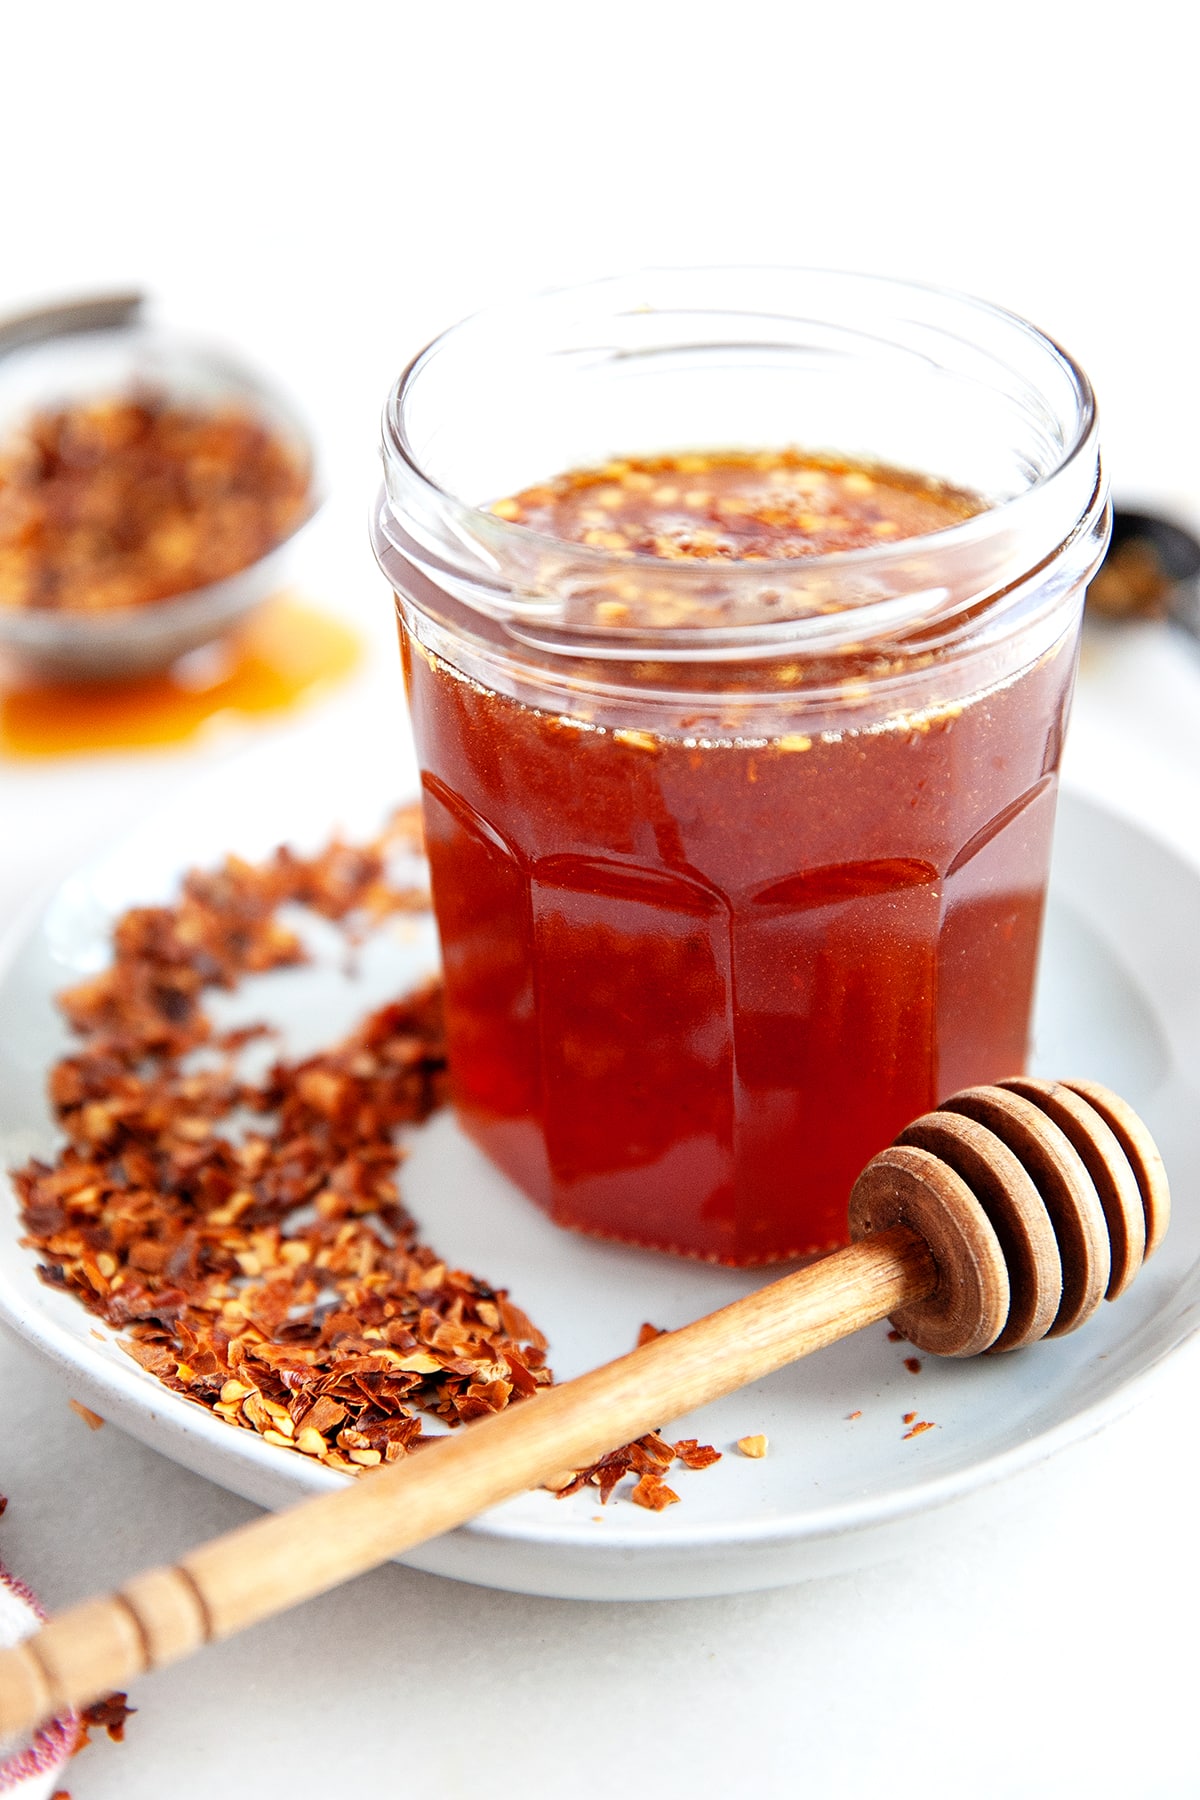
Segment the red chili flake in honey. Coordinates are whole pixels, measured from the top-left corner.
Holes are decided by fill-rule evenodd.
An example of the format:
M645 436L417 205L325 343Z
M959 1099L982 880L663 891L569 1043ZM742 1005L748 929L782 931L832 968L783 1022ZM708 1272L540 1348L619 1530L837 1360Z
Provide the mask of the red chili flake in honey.
M908 1357L904 1359L904 1366L906 1370L915 1375L921 1371L922 1365L921 1361L916 1357Z
M804 559L929 534L979 513L980 499L933 478L875 465L785 449L765 452L717 451L620 460L598 468L571 471L492 505L497 516L551 536L610 552L672 560Z

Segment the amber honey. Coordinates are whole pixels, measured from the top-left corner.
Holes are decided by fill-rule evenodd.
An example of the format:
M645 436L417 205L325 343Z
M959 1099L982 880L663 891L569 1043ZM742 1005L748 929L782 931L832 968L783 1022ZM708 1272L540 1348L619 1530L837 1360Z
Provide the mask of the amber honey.
M164 672L116 681L58 683L0 678L0 752L12 757L39 758L99 751L150 748L182 743L196 737L221 716L252 718L286 712L345 676L357 665L362 649L357 635L339 620L291 596L281 595L270 601L228 638L191 654Z
M448 329L406 364L383 407L383 480L370 531L401 620L444 952L451 1064L461 1118L482 1147L562 1225L632 1243L740 1264L804 1254L845 1240L850 1183L895 1131L958 1085L1008 1075L1025 1062L1060 749L1084 591L1104 552L1109 522L1094 396L1084 371L1032 325L981 300L880 277L824 270L726 266L647 269L503 304Z
M806 727L802 666L771 672L779 688L798 688L790 729L690 732L647 707L639 730L530 704L488 686L410 637L405 654L444 962L454 1094L463 1122L491 1156L564 1225L733 1264L804 1254L844 1241L847 1194L861 1166L908 1122L958 1087L1020 1071L1026 1058L1063 714L1073 667L1071 631L1012 678L915 710L850 709L836 729ZM500 518L623 557L800 558L949 527L981 510L978 499L918 476L786 451L633 459L569 474L493 506ZM736 687L739 671L715 666L707 681ZM846 685L864 668L842 662Z

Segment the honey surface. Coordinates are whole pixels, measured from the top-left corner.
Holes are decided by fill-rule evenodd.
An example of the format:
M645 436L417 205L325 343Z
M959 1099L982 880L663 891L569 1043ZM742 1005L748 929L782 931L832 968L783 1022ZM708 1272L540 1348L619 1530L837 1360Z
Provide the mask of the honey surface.
M940 531L981 511L979 498L924 475L786 450L757 453L727 451L615 460L600 468L573 471L492 505L496 515L554 537L617 553L649 555L664 559L791 560L870 547Z

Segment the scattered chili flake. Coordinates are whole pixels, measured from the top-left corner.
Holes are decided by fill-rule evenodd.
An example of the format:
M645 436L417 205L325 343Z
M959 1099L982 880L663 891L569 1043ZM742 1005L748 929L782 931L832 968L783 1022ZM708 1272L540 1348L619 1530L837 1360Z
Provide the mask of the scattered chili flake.
M847 1417L850 1421L856 1420L862 1417L862 1413L861 1408L850 1413Z
M710 1466L721 1458L722 1453L710 1445L704 1445L693 1439L677 1441L673 1446L675 1457L689 1469L702 1469Z
M935 1428L934 1422L928 1421L920 1421L912 1425L911 1429L903 1435L905 1440L915 1437L931 1429Z
M887 1334L887 1341L893 1343L906 1341L903 1334L898 1330L892 1327Z
M915 1412L907 1412L902 1417L902 1422L906 1424L910 1424L915 1420L917 1416Z
M71 1410L93 1431L103 1428L106 1423L105 1419L77 1400L71 1399L67 1402Z
M656 1433L649 1433L629 1444L621 1446L575 1474L571 1482L559 1491L559 1497L564 1498L590 1484L598 1488L601 1504L606 1504L617 1485L631 1471L641 1476L648 1474L660 1478L675 1458L674 1447Z
M621 1480L631 1472L640 1478L629 1497L644 1506L649 1505L648 1495L676 1460L689 1469L705 1469L720 1459L721 1453L712 1446L700 1444L697 1440L682 1440L672 1445L657 1433L649 1433L631 1443L612 1451L595 1463L576 1473L560 1487L555 1480L554 1489L559 1498L565 1498L589 1485L597 1487L602 1505L606 1505ZM658 1510L678 1499L668 1487L662 1491L672 1497L652 1506L652 1510ZM652 1485L649 1489L644 1485L648 1479Z
M277 1060L262 1080L248 1081L238 1072L238 1052L270 1031L264 1024L219 1034L203 1005L206 991L307 959L301 940L279 917L283 906L306 906L340 926L351 944L388 916L428 909L426 892L397 882L393 864L421 850L418 810L409 807L367 846L335 842L310 858L283 847L258 866L231 856L218 870L187 873L175 905L131 909L115 923L112 965L58 997L79 1044L50 1071L50 1097L66 1141L52 1164L35 1159L14 1173L28 1244L42 1254L39 1275L123 1333L122 1347L165 1386L271 1444L349 1474L396 1460L424 1442L422 1412L451 1427L526 1399L553 1382L544 1335L505 1291L448 1264L422 1242L395 1180L404 1154L393 1134L428 1118L445 1100L441 990L435 982L371 1012L341 1044L296 1062ZM595 1486L602 1502L632 1473L636 1503L658 1511L678 1499L662 1478L674 1461L698 1470L719 1459L719 1451L689 1439L674 1445L653 1432L547 1484L566 1494ZM235 1135L234 1116L249 1113L253 1127Z
M914 1375L921 1371L922 1365L921 1361L916 1357L908 1357L904 1359L904 1368Z
M737 1442L737 1448L743 1456L753 1459L760 1459L766 1456L768 1449L768 1440L765 1435L759 1434L740 1438Z
M125 1723L137 1710L127 1705L127 1695L123 1692L114 1692L93 1703L79 1714L81 1733L79 1748L88 1742L89 1731L103 1728L111 1740L119 1743L124 1741Z
M598 1488L602 1504L606 1504L623 1477L632 1472L640 1476L629 1497L639 1504L659 1511L680 1498L670 1488L662 1485L661 1477L675 1460L688 1469L701 1470L721 1459L721 1452L694 1439L686 1439L670 1444L657 1433L651 1433L610 1453L599 1461L571 1476L556 1477L546 1485L562 1499L590 1484ZM639 1327L637 1348L666 1333L648 1322Z
M645 1473L637 1482L630 1495L631 1500L636 1504L648 1510L659 1512L671 1505L679 1502L680 1496L657 1476Z
M544 1337L505 1293L455 1269L422 1242L398 1195L396 1128L425 1119L443 1100L445 1073L440 990L432 984L372 1012L342 1044L295 1062L278 1060L260 1082L241 1079L235 1057L265 1026L218 1035L203 1005L206 989L234 987L241 976L304 961L302 942L278 917L284 905L306 905L357 937L386 916L425 908L427 896L391 879L392 860L420 849L418 815L409 808L369 846L330 845L312 858L281 849L259 866L232 857L217 871L188 873L175 906L132 909L115 924L113 965L59 997L80 1044L51 1071L49 1092L67 1141L53 1164L35 1161L15 1173L29 1243L43 1255L39 1273L125 1334L122 1347L166 1385L242 1428L349 1473L398 1458L421 1437L423 1411L453 1426L527 1396L551 1381ZM231 1115L249 1112L253 1126L235 1137Z
M37 414L0 443L0 606L95 613L152 603L208 585L246 568L287 537L311 508L308 457L242 404L202 409L147 387L124 395L88 401Z

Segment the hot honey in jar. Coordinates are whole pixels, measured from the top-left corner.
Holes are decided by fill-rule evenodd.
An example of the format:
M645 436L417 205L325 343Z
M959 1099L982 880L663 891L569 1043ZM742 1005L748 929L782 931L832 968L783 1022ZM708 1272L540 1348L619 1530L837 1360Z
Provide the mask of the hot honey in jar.
M861 456L773 447L629 454L547 476L477 508L484 548L517 545L508 606L433 568L418 533L393 520L380 556L402 598L402 635L444 966L454 1097L466 1130L558 1222L588 1233L735 1264L807 1254L845 1241L847 1193L863 1164L908 1122L958 1087L1015 1073L1025 1065L1064 716L1071 686L1081 584L1103 534L1094 521L1067 582L1009 566L1009 588L979 593L1000 503L963 482Z

